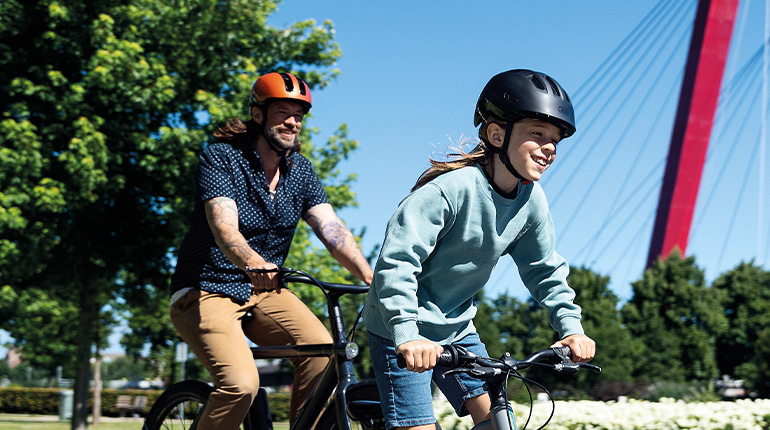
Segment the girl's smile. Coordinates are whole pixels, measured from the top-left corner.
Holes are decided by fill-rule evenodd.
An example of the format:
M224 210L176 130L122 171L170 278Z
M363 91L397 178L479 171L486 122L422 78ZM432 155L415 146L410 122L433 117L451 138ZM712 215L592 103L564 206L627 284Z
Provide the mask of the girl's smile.
M549 122L533 118L525 118L514 123L507 150L507 155L513 168L526 180L533 181L539 180L544 172L554 161L556 154L556 145L561 139L562 133L560 128ZM495 185L505 191L513 190L519 181L502 163L499 158L495 156L494 179ZM490 124L488 132L490 143L499 148L503 147L503 140L505 133L505 126L498 124Z

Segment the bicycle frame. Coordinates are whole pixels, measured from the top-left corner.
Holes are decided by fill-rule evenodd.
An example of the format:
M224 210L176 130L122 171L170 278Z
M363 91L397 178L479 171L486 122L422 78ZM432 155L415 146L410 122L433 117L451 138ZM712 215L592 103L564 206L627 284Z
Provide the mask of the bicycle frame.
M326 344L271 346L257 346L250 349L254 358L293 359L303 357L330 357L329 362L307 399L300 409L290 428L294 430L303 430L312 428L314 424L320 429L351 430L351 420L361 423L366 429L382 429L382 412L374 380L357 381L352 362L357 355L357 345L347 341L345 325L339 300L342 295L350 293L359 294L368 292L369 286L327 283L320 281L305 273L289 269L279 269L281 286L288 282L304 283L317 286L323 291L326 299L333 343ZM202 381L186 380L170 385L156 401L145 420L145 428L155 430L178 424L196 430L202 412L213 388ZM248 430L264 430L273 429L265 390L261 387L243 421L243 429ZM192 420L185 419L184 415L191 404Z
M255 359L291 359L303 357L331 357L330 361L308 398L301 408L295 420L291 424L290 429L308 429L330 413L329 408L333 408L337 428L341 430L352 430L346 408L347 403L346 394L347 388L357 382L352 362L353 356L348 355L348 344L339 298L346 293L360 293L369 288L361 286L322 283L327 293L327 304L333 344L292 345L280 346L259 346L250 348ZM320 286L305 277L287 276L283 281L303 283Z
M505 390L503 386L504 381L496 381L487 380L489 394L491 402L490 412L491 420L484 423L481 423L473 428L473 430L517 430L517 427L510 402L508 401Z

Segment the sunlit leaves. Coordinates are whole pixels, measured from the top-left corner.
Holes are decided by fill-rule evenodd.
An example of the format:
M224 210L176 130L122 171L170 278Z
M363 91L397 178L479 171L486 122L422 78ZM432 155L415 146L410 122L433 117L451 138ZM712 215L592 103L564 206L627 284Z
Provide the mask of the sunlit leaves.
M639 370L640 376L653 380L664 374L672 381L706 380L718 376L715 352L715 340L727 329L726 320L721 310L718 290L706 286L704 272L696 265L693 257L683 258L676 252L666 259L657 263L643 275L642 279L632 284L634 296L622 309L623 320L633 336L644 345L647 364Z
M98 188L107 181L106 174L108 156L106 145L106 135L99 130L103 120L99 117L90 118L80 117L75 120L72 129L74 135L70 138L67 146L59 154L57 158L69 175L72 188L76 195L70 196L73 201L84 199L89 202L94 202L99 197Z
M173 263L173 252L185 231L193 193L193 172L201 149L212 140L211 132L228 117L247 117L246 102L251 85L259 74L279 69L298 72L314 90L324 86L339 73L333 66L340 55L331 23L317 25L305 21L281 30L267 25L267 17L276 7L276 1L248 0L175 0L164 2L151 0L95 1L63 0L8 0L0 3L0 257L0 283L21 291L33 287L64 299L94 320L97 308L110 298L126 299L126 306L144 306L149 297L164 297ZM4 314L0 322L27 351L36 351L31 344L40 340L27 331L30 326L17 323L18 315ZM169 330L142 330L154 320L149 316L133 325L140 338L158 345L168 341ZM330 180L331 193L343 206L354 202L343 178ZM87 284L101 291L95 306L76 305L79 294ZM56 325L55 319L73 317L52 314L48 324ZM345 152L337 147L319 158ZM94 334L85 329L85 338Z

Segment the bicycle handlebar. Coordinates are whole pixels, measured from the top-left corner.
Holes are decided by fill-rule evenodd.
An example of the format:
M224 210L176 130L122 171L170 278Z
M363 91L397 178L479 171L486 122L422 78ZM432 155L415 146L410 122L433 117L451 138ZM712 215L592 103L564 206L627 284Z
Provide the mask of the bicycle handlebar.
M280 267L273 269L255 269L246 267L246 272L261 273L277 273L284 284L287 283L301 283L311 285L315 285L329 292L344 294L353 293L351 294L358 294L366 293L370 290L368 285L350 284L332 283L321 281L310 275L304 272L290 268Z
M492 404L490 411L493 422L491 428L497 423L497 428L517 428L515 425L511 427L511 410L507 398L507 382L510 377L518 378L523 382L530 396L530 405L532 405L532 392L527 384L531 383L540 387L547 393L552 402L552 414L540 428L544 428L550 422L555 406L552 396L546 387L537 382L523 376L517 371L533 365L547 367L559 373L575 373L583 366L601 372L601 367L586 363L576 363L571 360L572 354L571 350L568 346L548 348L534 352L522 360L515 359L507 352L499 359L478 356L463 347L455 345L442 345L443 351L438 357L436 365L447 369L442 376L446 376L457 373L464 373L471 377L484 381L489 393ZM403 355L399 354L397 358L398 366L402 368L407 366ZM530 414L523 428L527 428L532 411L530 408Z
M571 349L567 346L544 349L534 352L522 360L514 359L508 352L499 359L494 359L478 356L462 347L454 345L442 345L444 351L438 356L436 365L444 367L451 370L458 369L472 370L474 374L482 378L496 374L500 371L504 372L520 370L537 364L552 368L556 372L569 374L576 373L582 366L596 371L601 372L601 367L587 363L576 363L571 360L572 354ZM406 368L406 361L402 354L398 354L397 363L400 368Z

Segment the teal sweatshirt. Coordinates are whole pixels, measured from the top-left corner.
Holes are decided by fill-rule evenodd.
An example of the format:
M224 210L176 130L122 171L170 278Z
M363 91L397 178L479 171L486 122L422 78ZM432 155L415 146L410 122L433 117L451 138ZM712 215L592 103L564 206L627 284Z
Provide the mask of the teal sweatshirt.
M574 334L583 334L580 307L573 303L574 291L567 285L568 263L554 251L554 228L543 190L537 183L521 184L515 199L508 199L495 192L480 167L470 166L442 174L406 197L389 221L364 311L364 320L368 330L382 337L392 339L397 346L408 341L421 339L443 344L450 343L475 330L472 320L476 313L473 297L486 283L501 256L510 255L516 264L522 280L534 299L548 311L549 322L561 338Z

